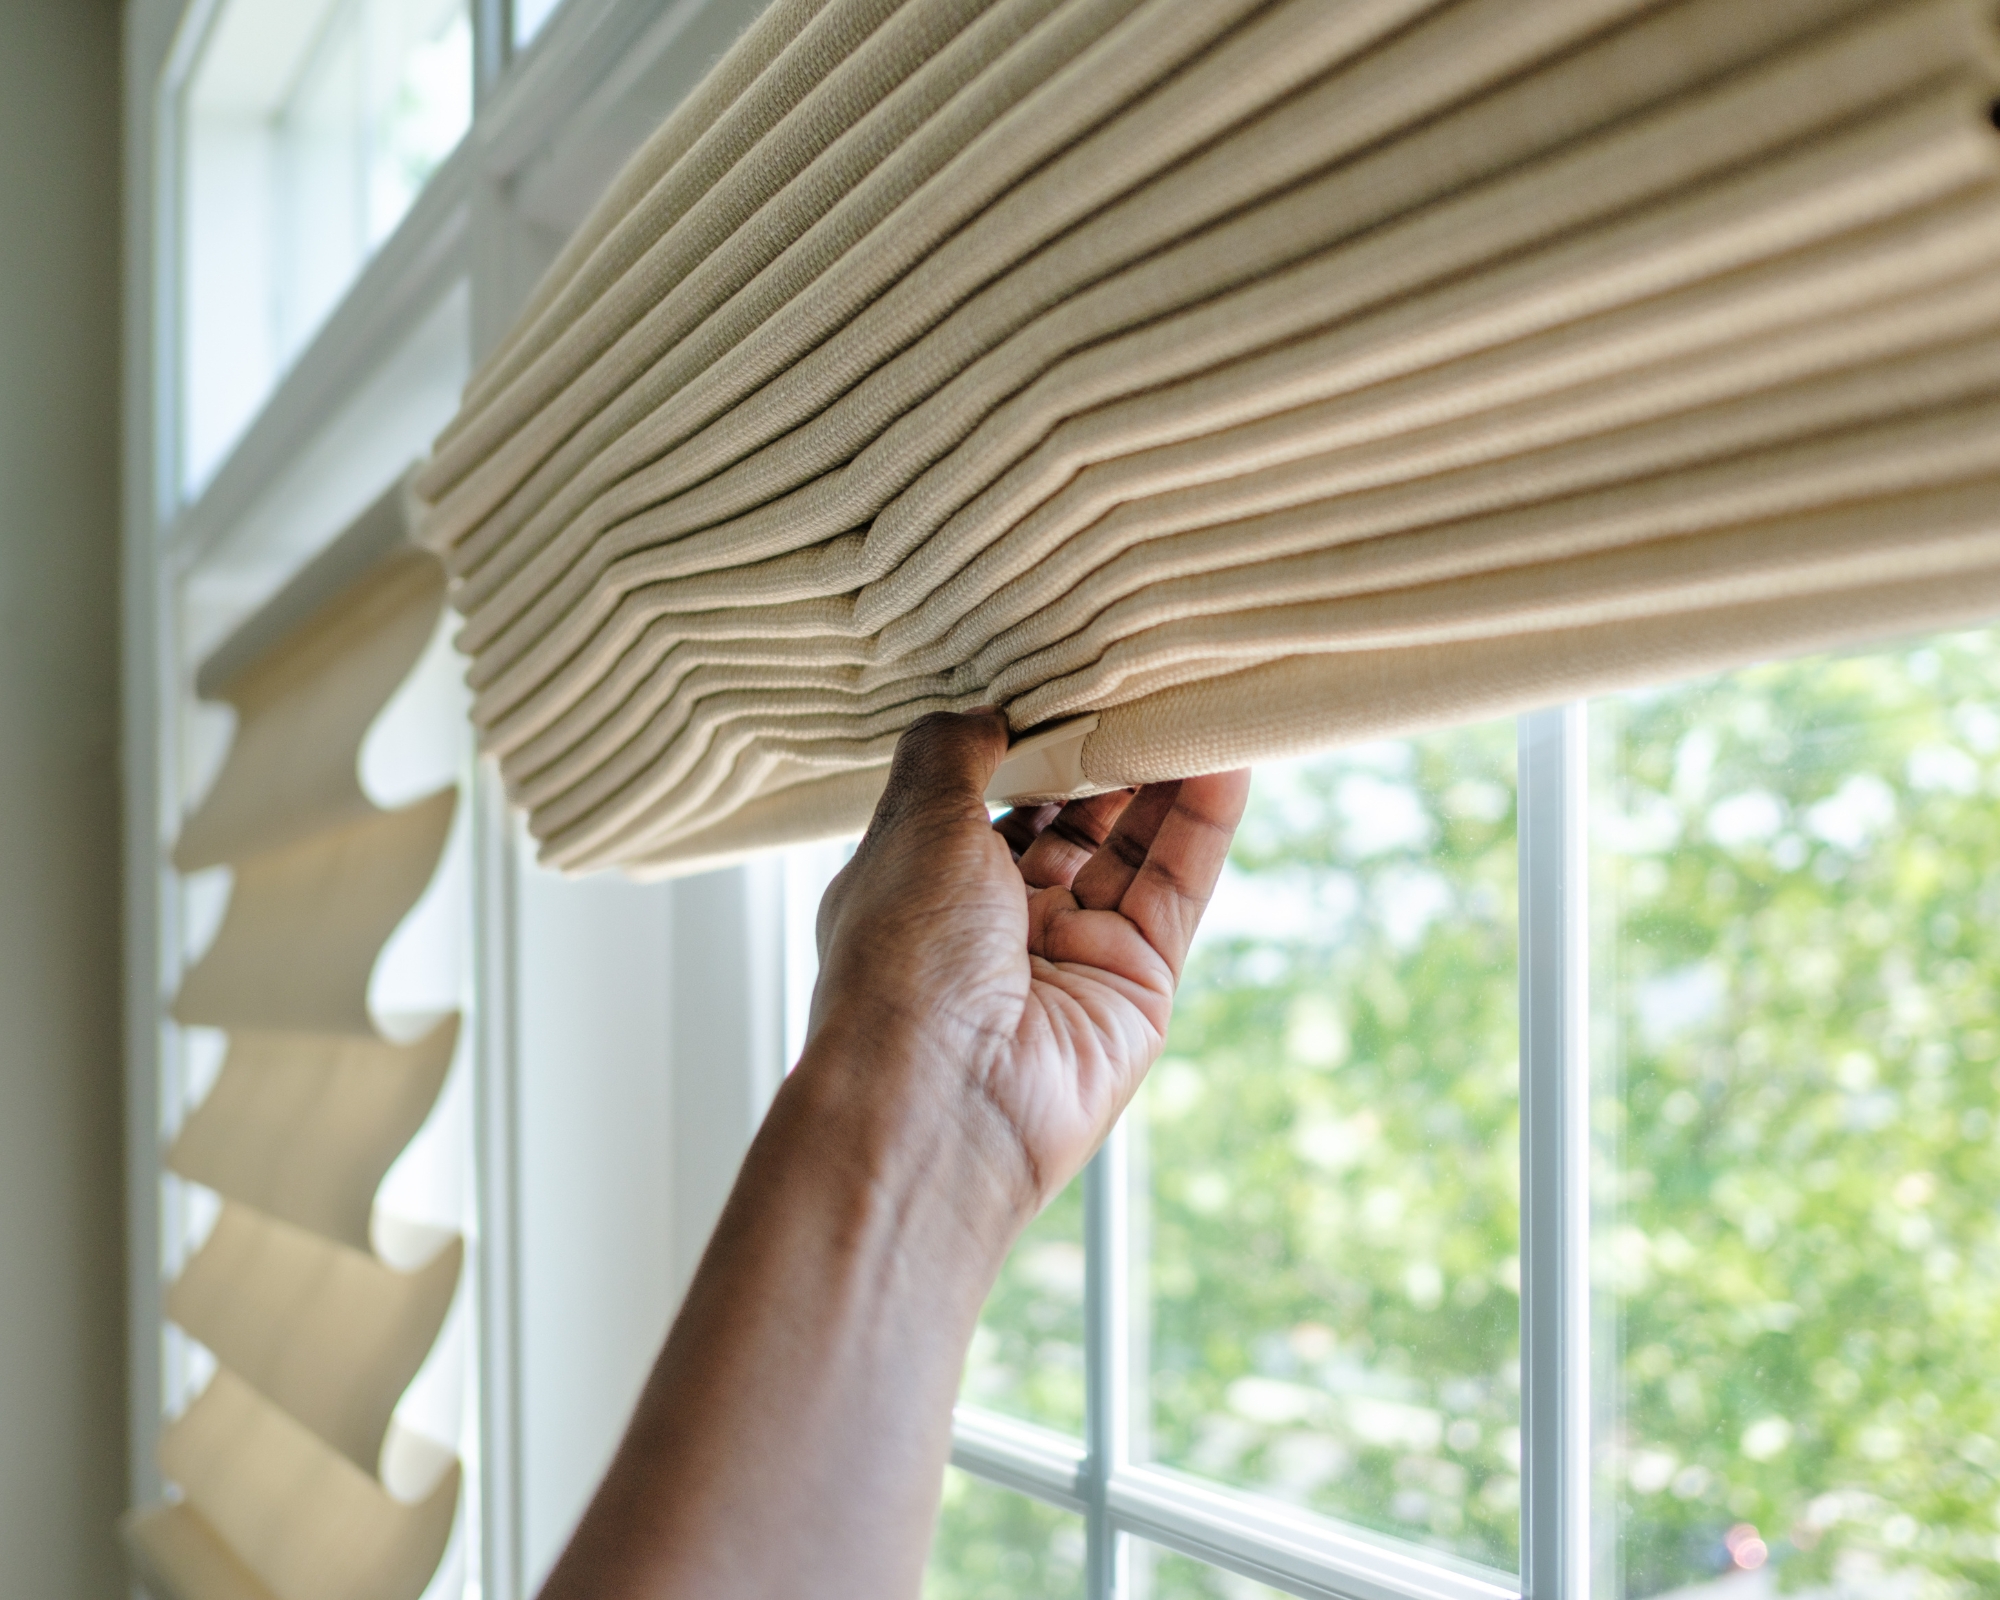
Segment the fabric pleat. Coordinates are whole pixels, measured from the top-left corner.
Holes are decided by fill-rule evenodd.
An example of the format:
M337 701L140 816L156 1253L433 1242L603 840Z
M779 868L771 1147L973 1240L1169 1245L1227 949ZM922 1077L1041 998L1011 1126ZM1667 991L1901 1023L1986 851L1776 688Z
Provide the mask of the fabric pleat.
M660 874L862 825L899 732L926 712L1001 704L1017 735L1052 735L996 781L996 800L1075 794L1196 770L1194 750L1246 761L1439 720L1417 689L1492 716L1676 663L1690 672L1743 659L1729 619L1763 642L1854 640L1961 616L1997 557L1977 509L2000 467L2000 194L1996 17L1978 0L1184 0L833 0L772 8L619 179L484 372L416 480L423 536L449 570L479 732L551 865ZM1236 717L1248 681L1310 699L1251 717L1269 739L1173 719ZM1448 685L1461 667L1515 687L1499 701Z
M172 1008L175 1020L187 1025L371 1036L375 1029L367 1007L367 986L377 957L390 935L415 904L434 873L456 810L456 791L447 790L397 811L373 815L234 863L230 903L215 943L188 974Z
M412 1044L341 1035L234 1031L218 1080L183 1124L167 1154L167 1168L228 1198L358 1251L370 1248L370 1218L375 1192L397 1156L415 1135L438 1097L457 1048L459 1019L448 1015Z
M127 1542L137 1578L157 1600L271 1600L270 1591L189 1503L180 1502L163 1506L128 1524Z
M130 1526L127 1536L146 1548L148 1565L165 1571L167 1593L207 1600L195 1577L169 1566L172 1541L150 1538L151 1527L180 1511L199 1520L211 1548L219 1545L271 1600L373 1600L373 1596L420 1596L442 1553L456 1511L460 1472L455 1461L425 1497L410 1505L391 1497L378 1482L224 1367L182 1416L169 1425L160 1445L161 1469L186 1492L184 1500Z
M227 868L230 898L213 944L185 975L172 1012L179 1023L226 1030L227 1051L212 1087L183 1123L166 1158L169 1170L221 1197L215 1225L165 1292L166 1315L217 1360L214 1377L163 1433L159 1465L179 1497L128 1516L124 1530L137 1572L154 1593L177 1600L417 1600L441 1562L458 1507L459 1468L444 1445L399 1433L394 1410L437 1342L461 1283L464 1241L439 1235L425 1260L385 1261L373 1245L377 1188L438 1101L460 1037L456 1013L428 1018L411 1037L385 1038L368 1006L369 979L385 945L435 877L457 806L454 787L384 811L362 789L362 742L436 633L446 580L436 560L410 544L408 506L396 487L214 657L201 683L237 713L236 737L217 780L183 828L174 859L182 871ZM390 1458L436 1457L440 1467L415 1500L382 1478Z
M367 1473L376 1470L394 1406L427 1354L456 1289L463 1247L455 1238L423 1269L399 1272L366 1253L238 1205L225 1205L209 1238L166 1293L166 1313L235 1373Z

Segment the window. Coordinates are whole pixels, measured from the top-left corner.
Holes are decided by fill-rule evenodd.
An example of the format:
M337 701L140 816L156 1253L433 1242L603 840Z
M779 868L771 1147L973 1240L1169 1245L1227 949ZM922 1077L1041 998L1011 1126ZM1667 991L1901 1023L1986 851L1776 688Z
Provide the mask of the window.
M1083 1508L1089 1554L1075 1594L1181 1596L1342 1592L1365 1576L1414 1593L1517 1594L1522 1506L1516 732L1505 722L1259 768L1244 824L1185 971L1165 1052L1104 1154L1024 1235L985 1311L962 1385L958 1464L1018 1492L949 1490L932 1564L930 1594L999 1594L1006 1549L1020 1570L1047 1574L1067 1546L1057 1506ZM1049 1499L1041 1519L1018 1503L1021 1488Z
M1500 724L1259 770L1246 825L1183 982L1165 1057L1148 1081L1127 1134L1133 1180L1127 1257L1134 1328L1133 1455L1508 1570L1519 1560L1518 1129L1513 726Z
M1104 1154L1030 1228L1004 1269L970 1350L928 1588L933 1597L1503 1596L1985 1593L2000 1585L2000 1407L1989 1379L2000 1189L1993 814L2000 778L1993 634L1772 666L1268 768L1188 973L1165 1056ZM195 665L419 454L593 196L759 8L757 0L470 3L466 0L135 0L135 194L132 368L148 401L132 442L127 653L130 738L134 1123L168 1133L215 1069L211 1041L166 1023L163 998L214 927L228 883L178 880L163 852L227 732L188 692ZM803 1038L813 973L812 910L844 852L825 846L670 885L569 881L540 869L484 768L473 774L452 865L378 974L382 1011L462 992L470 1026L445 1106L382 1200L385 1214L468 1229L478 1246L451 1342L406 1401L408 1425L467 1454L460 1551L432 1594L526 1600L602 1469L768 1095ZM167 1330L159 1286L206 1226L208 1202L161 1175L155 1140L133 1148L133 1451L142 1495L160 1422L203 1381L202 1355ZM384 728L370 779L396 792L396 725L455 712L445 637Z
M1993 633L1765 666L1524 719L1512 729L1472 728L1260 770L1231 864L1190 961L1165 1055L1088 1179L1086 1425L1064 1442L984 1416L975 1405L1055 1423L993 1394L983 1351L1023 1326L1066 1195L1024 1240L993 1298L965 1380L958 1462L1017 1494L948 1492L930 1579L934 1595L1002 1593L991 1573L1048 1572L1065 1544L1057 1507L1083 1505L1094 1533L1086 1587L1048 1592L1158 1596L1519 1592L1523 1535L1555 1520L1568 1594L1984 1593L2000 1570L2000 1427L1989 1376L2000 1161L1996 1161L1992 809L2000 781ZM1590 1218L1578 1189L1521 1187L1516 1151L1538 1156L1538 1066L1563 1092L1570 1177L1590 1159ZM1520 1328L1536 1357L1595 1366L1595 1406L1524 1428ZM1594 1222L1591 1272L1559 1280L1553 1316L1522 1305L1523 1262L1577 1248ZM1585 1065L1578 994L1549 1026L1537 951L1572 985L1587 968L1595 1067ZM1537 1499L1535 1454L1554 1450L1556 1514ZM1518 1040L1527 1044L1527 1144L1519 1145ZM1358 1582L1369 1559L1407 1563L1380 1588Z
M184 394L182 400L182 475L191 487L204 482L463 134L471 120L472 42L469 0L231 0L216 10L185 90Z
M1084 1517L1073 1511L1000 1487L953 1467L948 1467L925 1593L929 1600L986 1600L1031 1595L1052 1600L1082 1600L1087 1592L1085 1569L1087 1546Z
M1593 903L1597 926L1600 1410L1597 1490L1603 1526L1601 1593L1641 1596L1739 1571L1777 1570L1786 1586L1830 1593L1989 1593L2000 1578L2000 1406L1992 1387L2000 1177L1994 1134L1996 1036L1994 803L2000 786L1995 634L1942 637L1898 650L1759 667L1721 680L1626 696L1594 711Z
M555 10L561 0L514 0L512 11L513 43L518 48L531 42L539 33Z
M394 482L450 418L465 380L598 191L759 8L753 0L661 8L623 0L571 12L441 0L136 0L130 24L134 169L129 255L139 276L126 338L141 406L127 456L127 666L131 963L129 1089L134 1137L130 1173L133 1499L161 1500L155 1441L206 1379L204 1355L163 1316L162 1291L212 1219L212 1202L161 1171L165 1144L215 1072L214 1041L168 1020L182 972L215 930L230 889L226 873L182 880L167 852L229 741L228 718L191 693L197 666ZM437 1354L398 1407L398 1421L459 1453L466 1468L452 1556L430 1586L434 1600L531 1595L604 1466L784 1059L783 913L775 871L754 865L680 886L570 881L540 869L483 767L467 783L451 864L376 968L376 1011L434 1003L437 979L463 988L462 1052L438 1114L378 1195L377 1216L465 1230L468 1260L461 1297ZM464 724L447 626L416 686L377 725L368 766L393 800L426 694L460 739ZM509 61L508 40L540 24L532 55ZM478 89L481 139L465 141Z

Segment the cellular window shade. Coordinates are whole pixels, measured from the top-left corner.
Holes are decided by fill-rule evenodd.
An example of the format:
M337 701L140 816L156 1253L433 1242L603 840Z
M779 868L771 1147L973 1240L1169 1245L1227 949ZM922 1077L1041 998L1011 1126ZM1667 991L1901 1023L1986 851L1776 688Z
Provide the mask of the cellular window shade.
M1180 775L1862 637L2000 612L2000 141L1991 122L1996 19L1982 0L834 0L779 0L632 162L477 377L415 485L463 622L479 731L552 864L671 872L864 822L897 734L926 711L1000 704L1019 737L993 797L1046 798Z
M384 1261L370 1241L375 1190L438 1098L457 1043L457 1015L403 1020L394 1039L381 1033L366 1000L375 958L435 875L456 804L453 788L383 811L363 791L358 768L364 736L430 642L443 608L444 576L435 559L411 543L405 487L399 483L202 669L198 692L234 706L239 722L221 775L182 831L173 860L182 872L227 865L232 889L220 932L185 978L173 1008L177 1021L228 1030L227 1053L213 1088L187 1118L167 1156L168 1169L221 1195L216 1226L165 1293L166 1315L216 1356L214 1380L163 1433L159 1462L178 1497L128 1518L126 1539L142 1578L164 1600L416 1600L439 1567L457 1509L459 1468L443 1447L401 1431L391 1414L437 1339L459 1283L464 1244L450 1236L413 1268ZM414 1499L384 1486L384 1465L393 1457L431 1480Z

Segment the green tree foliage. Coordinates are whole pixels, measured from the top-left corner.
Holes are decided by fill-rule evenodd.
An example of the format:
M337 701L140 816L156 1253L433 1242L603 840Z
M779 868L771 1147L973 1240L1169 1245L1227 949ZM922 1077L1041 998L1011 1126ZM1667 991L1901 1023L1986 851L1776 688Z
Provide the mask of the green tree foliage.
M1508 723L1261 770L1224 888L1185 971L1168 1046L1134 1112L1135 1313L1149 1331L1140 1450L1163 1462L1511 1567L1518 1538L1518 1176L1513 731ZM1024 1236L986 1308L962 1391L968 1400L1074 1433L1081 1429L1081 1202L1074 1186ZM926 1595L957 1596L977 1552L1012 1537L1039 1563L1049 1536L999 1490L946 1503ZM1146 1563L1147 1590L1159 1600L1237 1595L1240 1581L1179 1557Z
M1085 1531L1082 1517L983 1482L955 1468L946 1469L940 1514L924 1585L925 1600L1085 1600Z
M1592 705L1599 1446L1596 1489L1606 1597L1702 1590L1734 1568L1760 1564L1772 1591L1908 1600L2000 1596L2000 720L2000 636L1982 632L1889 652L1775 665ZM1263 769L1213 917L1190 962L1168 1047L1133 1116L1136 1311L1143 1336L1140 1454L1507 1569L1518 1553L1517 1075L1513 728L1502 724ZM1070 1194L1036 1225L994 1296L968 1373L967 1398L1074 1432L1081 1426L1080 1203ZM998 1490L958 1491L943 1519L930 1596L1071 1594L1052 1576L991 1591L997 1549L1053 1576L1076 1545L1075 1523ZM1141 1562L1154 1600L1234 1600L1239 1581L1175 1556Z
M1130 1557L1134 1593L1138 1600L1161 1600L1168 1595L1180 1600L1281 1600L1283 1592L1233 1573L1214 1568L1171 1551L1134 1541Z
M1080 1437L1084 1426L1083 1290L1085 1269L1081 1180L1076 1180L1055 1199L1018 1239L986 1304L970 1350L961 1389L963 1401Z
M1161 1461L1508 1568L1516 1562L1518 1515L1518 1121L1513 729L1510 723L1261 770L1212 921L1187 968L1165 1056L1142 1095L1138 1160L1147 1243L1134 1298L1149 1322L1151 1455Z
M1600 755L1594 874L1601 921L1594 988L1600 1013L1598 1281L1622 1315L1607 1396L1598 1500L1618 1515L1624 1594L1647 1595L1712 1576L1739 1552L1774 1561L1778 1588L1907 1595L2000 1594L1994 1527L2000 1478L2000 1158L1994 1142L2000 971L2000 721L1995 698L2000 639L1980 633L1893 653L1775 665L1592 709Z

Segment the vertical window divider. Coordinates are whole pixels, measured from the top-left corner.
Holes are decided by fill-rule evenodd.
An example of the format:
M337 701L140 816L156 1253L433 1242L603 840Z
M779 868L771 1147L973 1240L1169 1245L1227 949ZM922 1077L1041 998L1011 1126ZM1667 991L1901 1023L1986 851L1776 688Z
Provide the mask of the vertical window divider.
M1587 800L1587 723L1582 702L1524 715L1518 722L1518 802L1520 914L1522 1361L1522 1580L1525 1600L1585 1600L1590 1590L1590 1379Z
M1124 1600L1128 1587L1124 1536L1115 1525L1108 1506L1111 1477L1126 1463L1130 1434L1129 1309L1123 1259L1127 1237L1128 1180L1127 1139L1122 1119L1086 1168L1084 1176L1085 1287L1086 1455L1082 1484L1087 1504L1087 1592L1091 1600Z
M474 1160L478 1191L475 1354L478 1370L480 1460L471 1487L479 1494L481 1546L479 1552L480 1592L489 1600L520 1600L525 1582L522 1509L525 1500L520 1349L520 1185L519 1072L517 1019L519 899L517 837L496 764L490 756L470 761L474 860L473 886Z
M514 0L471 0L470 8L474 39L473 55L475 108L483 107L506 70L512 55L514 24Z

